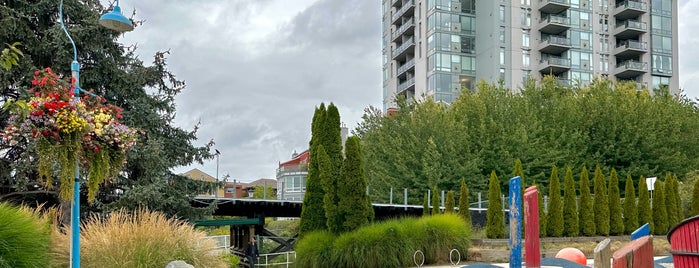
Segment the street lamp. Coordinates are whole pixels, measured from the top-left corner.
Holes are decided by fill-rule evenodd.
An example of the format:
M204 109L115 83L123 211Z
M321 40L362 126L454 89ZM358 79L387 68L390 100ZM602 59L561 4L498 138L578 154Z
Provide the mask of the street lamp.
M70 264L71 268L80 268L80 223L79 219L80 213L80 171L79 163L76 164L73 194L73 203L71 209L71 239ZM104 15L100 19L100 24L108 28L122 32L132 30L133 26L130 20L122 16L117 1L113 11ZM61 27L71 43L73 50L73 60L71 63L71 75L75 85L74 97L78 102L80 98L78 93L82 90L79 85L79 79L80 65L77 60L77 51L75 43L67 30L64 23L63 14L63 0L61 0L59 7L59 19Z

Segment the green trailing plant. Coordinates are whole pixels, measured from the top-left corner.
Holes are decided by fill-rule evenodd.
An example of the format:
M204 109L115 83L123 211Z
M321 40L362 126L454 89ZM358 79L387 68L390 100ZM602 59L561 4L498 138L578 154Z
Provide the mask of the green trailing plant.
M615 169L612 168L610 175L608 191L609 204L610 226L610 235L620 235L624 233L624 226L622 216L622 210L620 194L619 186L618 181L618 175Z
M653 194L653 198L651 203L652 209L652 216L651 233L658 235L663 235L667 233L668 227L668 221L667 208L665 204L664 183L657 179L654 184Z
M594 218L593 200L590 191L589 173L587 167L583 165L581 170L580 177L580 204L579 209L580 233L584 236L593 236L596 234L596 230L594 221L595 217Z
M626 178L625 192L625 197L623 203L623 217L625 233L630 234L638 228L638 215L637 204L634 185L633 180L630 174Z
M563 203L561 198L560 183L557 171L557 167L553 166L549 183L549 200L547 216L547 236L558 237L563 236L564 228L563 207Z
M499 180L494 170L493 172L492 170L489 181L488 202L488 206L486 220L486 236L489 238L501 238L505 236L504 216L502 209L503 206L501 198L501 193Z
M50 236L51 232L49 222L46 217L43 217L35 210L24 206L20 207L13 206L7 203L0 203L0 267L25 268L34 268L45 267L49 261Z
M469 207L470 209L469 195L469 191L466 185L465 180L466 179L462 178L461 183L459 199L459 214L470 226L472 223Z
M606 186L606 179L604 174L603 174L599 165L597 165L594 174L594 193L593 200L594 206L594 216L597 234L605 236L609 235L610 227L610 223L609 206L607 193Z
M637 206L638 218L638 227L647 223L652 225L653 220L652 217L651 205L649 193L645 177L641 176L638 183L639 184L638 189L638 202Z
M451 190L447 192L445 203L445 213L454 213L455 203L454 191L451 191Z
M569 237L574 237L578 236L579 232L579 226L578 211L576 197L575 184L572 173L572 170L570 166L567 166L566 171L564 182L564 204L563 211L564 227L564 231L563 235Z

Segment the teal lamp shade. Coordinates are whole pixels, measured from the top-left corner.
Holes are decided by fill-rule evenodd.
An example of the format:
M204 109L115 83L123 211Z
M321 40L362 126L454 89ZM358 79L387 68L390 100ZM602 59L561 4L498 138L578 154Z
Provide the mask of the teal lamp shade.
M114 6L113 11L105 14L100 17L99 24L107 28L120 32L125 32L130 31L134 29L134 27L132 23L129 19L122 15L121 11L119 6Z

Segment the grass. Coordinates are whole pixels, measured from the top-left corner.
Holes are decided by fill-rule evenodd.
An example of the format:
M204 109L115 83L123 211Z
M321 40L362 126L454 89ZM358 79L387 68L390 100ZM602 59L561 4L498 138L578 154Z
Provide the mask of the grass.
M24 268L45 267L49 260L50 228L49 221L45 218L39 215L38 211L24 206L20 207L12 206L6 203L0 203L0 267Z
M215 247L214 241L201 239L207 235L203 232L194 230L193 226L185 222L173 219L169 219L162 214L141 209L132 214L123 210L115 212L104 218L93 216L83 223L81 227L81 261L82 267L114 268L119 267L163 267L172 260L182 260L197 267L229 267L229 263L235 261L211 252ZM54 228L52 252L55 267L69 267L70 238L68 233L64 233Z

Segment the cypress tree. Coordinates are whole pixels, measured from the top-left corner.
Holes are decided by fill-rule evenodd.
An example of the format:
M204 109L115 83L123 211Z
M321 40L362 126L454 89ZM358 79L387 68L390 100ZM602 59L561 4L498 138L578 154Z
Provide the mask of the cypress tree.
M605 236L609 235L610 224L609 221L610 220L608 199L606 191L606 182L605 175L603 174L599 165L597 165L595 170L594 177L594 194L593 198L594 208L594 215L597 234Z
M347 232L352 231L368 223L373 213L373 209L368 201L368 196L366 193L367 182L364 174L364 166L362 160L359 137L353 136L348 138L345 144L345 158L342 165L341 172L341 180L338 181L337 188L339 199L338 210L344 220L342 223L342 231Z
M434 186L432 190L432 196L431 201L432 209L431 214L434 215L439 215L441 211L440 210L440 205L439 200L440 202L439 189L438 190L437 186Z
M629 234L636 230L639 226L638 221L638 215L634 185L630 173L626 179L625 192L625 196L623 204L624 229L626 234Z
M429 203L428 199L428 194L426 193L424 194L423 207L423 216L429 216L430 214Z
M564 230L564 236L573 237L578 236L579 232L579 225L578 212L576 200L575 182L574 181L571 167L567 165L566 172L564 183L564 204L563 208Z
M665 204L664 185L660 180L656 180L654 186L652 204L652 217L653 223L651 226L652 233L658 235L662 235L667 233L668 226L667 223L667 209Z
M500 238L504 237L505 233L504 224L504 217L502 209L503 203L502 205L501 195L500 184L497 176L494 170L491 173L489 183L488 202L489 202L487 211L486 228L486 236L489 238Z
M454 213L455 203L454 191L451 190L447 192L445 203L445 213Z
M323 135L322 125L324 124L326 111L325 106L322 102L320 106L316 108L312 121L311 129L312 135L309 148L310 159L308 167L308 173L306 183L306 191L304 196L299 226L299 233L302 237L306 233L316 230L323 230L327 228L327 222L324 209L324 200L325 192L323 189L323 184L320 179L320 175L318 167L318 147L321 143L321 138Z
M642 175L639 179L638 200L637 208L638 216L638 224L637 228L644 224L648 223L652 225L652 214L650 202L649 191L647 187L646 180Z
M543 189L537 187L538 193L538 197L539 219L539 225L540 237L547 237L546 227L547 217L543 200Z
M459 214L469 225L472 224L471 219L470 211L469 209L470 205L469 198L469 192L465 182L465 178L462 178L460 190L459 201Z
M699 215L699 179L695 179L693 187L693 189L691 201L690 214L689 216Z
M682 220L681 211L682 211L678 196L678 183L675 176L671 173L667 173L665 180L665 185L664 189L666 209L667 215L667 224L668 228L672 227L678 223Z
M518 157L515 161L515 163L513 173L513 177L519 176L520 178L520 183L521 195L522 201L524 197L524 193L526 185L521 161ZM525 224L525 217L522 217L522 222L521 226L520 224L522 237L526 236L524 228ZM522 202L519 207L520 208L518 208L522 216L524 216L524 212L523 208L524 202L523 202Z
M609 187L608 186L609 194L608 196L609 200L610 229L610 235L619 235L623 234L624 230L624 224L622 218L622 209L621 204L620 191L618 183L618 176L616 171L613 167L610 174Z
M593 200L590 191L589 173L587 168L583 165L580 176L580 198L579 221L580 233L585 236L593 236L596 234L596 230L594 221L594 217Z
M551 176L549 182L549 200L547 218L547 235L554 237L559 237L563 235L564 227L563 210L563 206L561 197L560 184L556 166L553 166Z
M329 158L324 149L323 145L319 145L317 151L317 156L316 158L319 176L321 183L326 194L324 196L323 202L326 220L326 226L328 230L334 233L340 233L342 230L342 224L343 220L339 212L338 204L334 201L337 197L334 186L332 175L332 165Z

